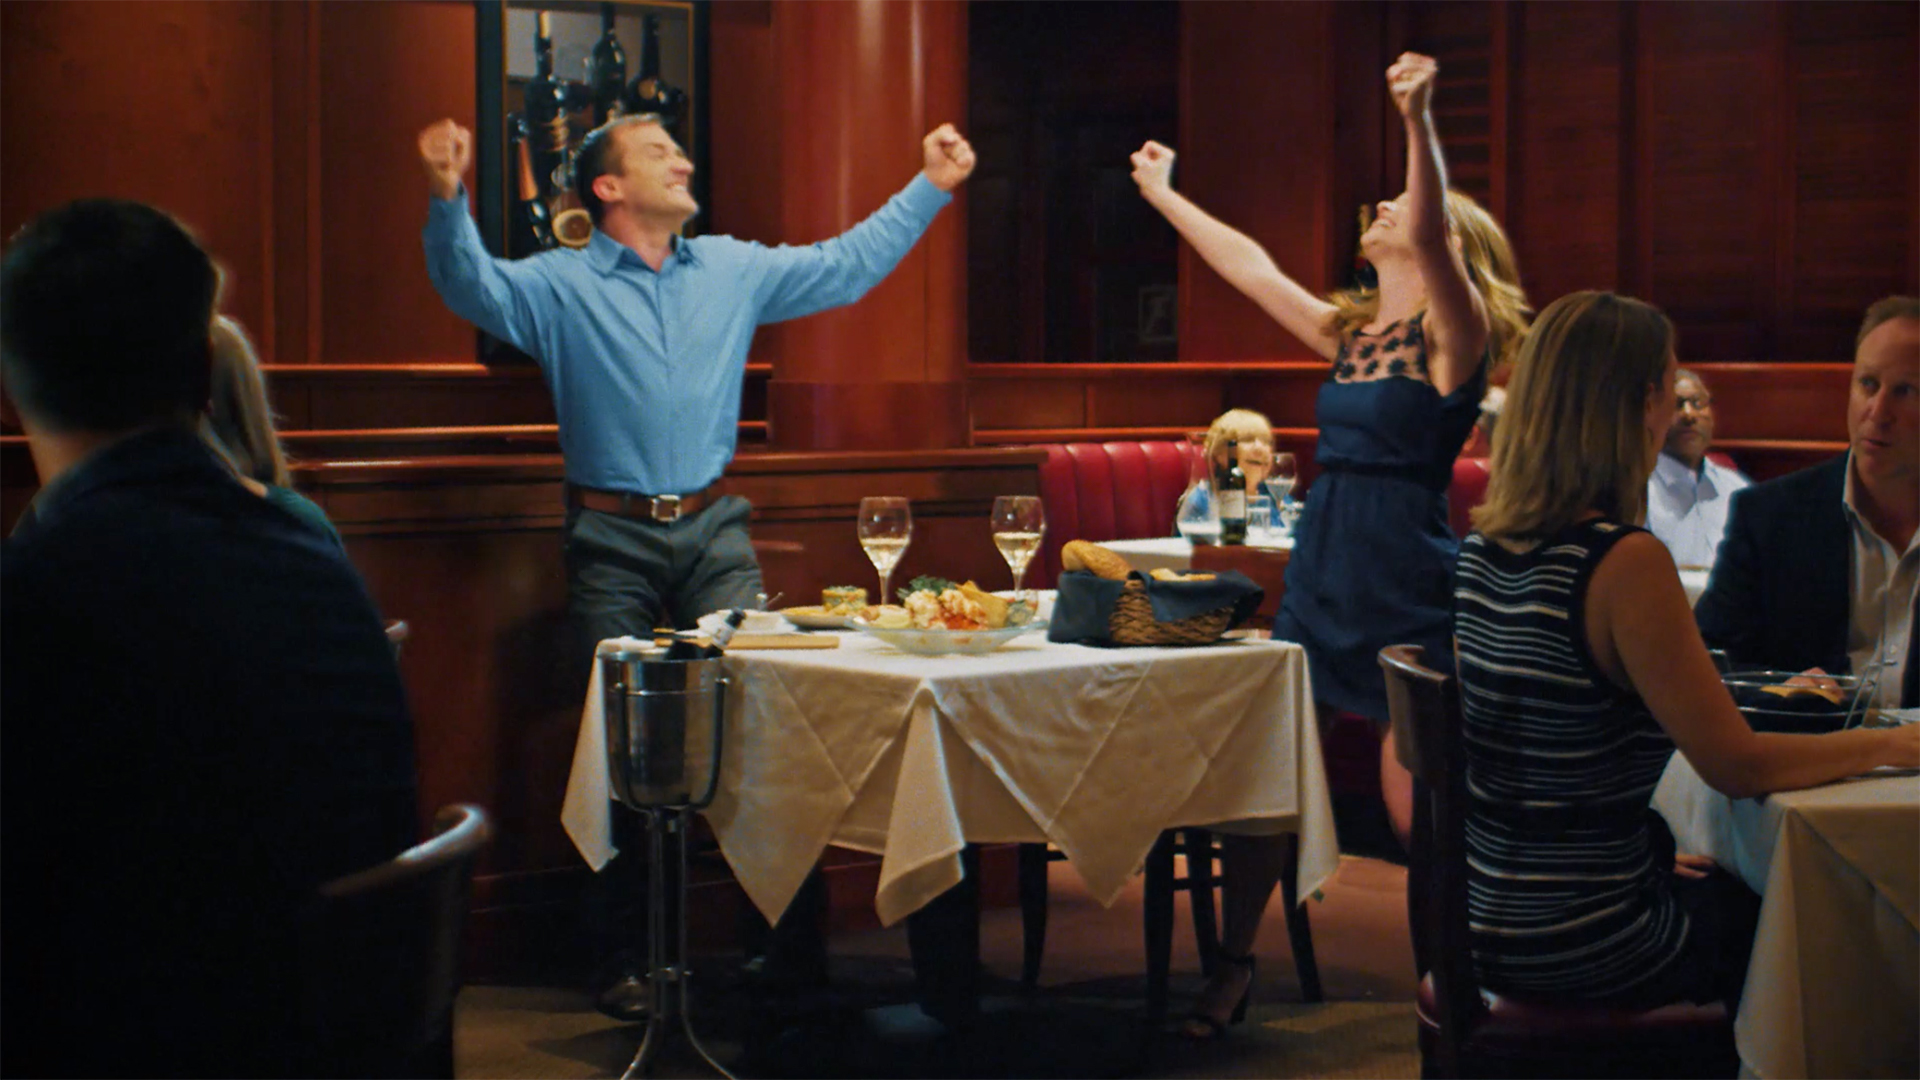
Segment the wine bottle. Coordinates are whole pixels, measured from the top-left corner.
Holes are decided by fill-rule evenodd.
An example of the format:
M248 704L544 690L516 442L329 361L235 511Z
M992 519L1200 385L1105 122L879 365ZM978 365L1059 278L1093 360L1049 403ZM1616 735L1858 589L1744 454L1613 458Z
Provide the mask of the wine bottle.
M658 14L644 16L640 66L635 78L627 85L622 104L623 114L654 114L660 116L663 126L676 135L685 104L685 92L667 84L661 76L660 49L660 23Z
M511 122L512 138L517 165L516 234L511 245L511 255L519 256L551 248L555 245L549 202L541 195L533 167L524 117L514 117Z
M602 35L593 47L589 59L589 81L591 88L594 127L598 127L621 113L621 102L626 80L627 58L615 30L615 11L613 3L603 2L601 6Z
M1244 544L1247 536L1247 509L1246 476L1240 465L1236 439L1227 442L1227 464L1216 484L1221 545Z
M568 120L570 94L568 84L554 75L550 12L542 11L537 15L536 52L536 72L526 85L524 95L524 113L529 131L533 174L541 197L552 195L551 178L556 167L562 164L570 136Z

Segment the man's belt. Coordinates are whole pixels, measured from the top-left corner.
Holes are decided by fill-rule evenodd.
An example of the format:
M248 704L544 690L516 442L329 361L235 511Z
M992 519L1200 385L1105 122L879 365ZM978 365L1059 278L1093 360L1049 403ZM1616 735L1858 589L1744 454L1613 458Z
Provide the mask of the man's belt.
M721 481L716 481L700 491L679 495L648 495L602 490L567 484L566 489L569 505L624 517L663 522L670 522L699 513L724 494Z

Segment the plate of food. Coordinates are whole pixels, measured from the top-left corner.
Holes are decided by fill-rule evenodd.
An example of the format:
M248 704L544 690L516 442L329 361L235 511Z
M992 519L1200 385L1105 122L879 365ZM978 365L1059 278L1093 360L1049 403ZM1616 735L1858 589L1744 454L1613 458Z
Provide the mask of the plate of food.
M854 623L858 629L902 651L922 655L979 654L994 651L1020 635L1046 627L1044 622L1034 618L1032 608L1022 601L1010 601L979 589L972 581L960 584L936 577L918 577L901 591L902 604L873 608Z
M1807 684L1800 673L1788 671L1754 670L1723 673L1722 678L1740 711L1755 731L1798 733L1822 733L1859 725L1867 719L1873 684L1850 675L1823 675L1816 684Z
M852 586L832 586L822 590L821 604L786 608L781 613L793 624L804 629L854 629L854 618L863 617L868 612L867 591L863 588Z

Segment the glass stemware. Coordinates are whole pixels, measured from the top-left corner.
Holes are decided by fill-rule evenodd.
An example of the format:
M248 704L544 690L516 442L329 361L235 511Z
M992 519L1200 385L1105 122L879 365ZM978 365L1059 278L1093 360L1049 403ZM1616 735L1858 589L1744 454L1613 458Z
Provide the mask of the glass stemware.
M1015 596L1023 596L1022 590L1024 575L1045 534L1046 524L1043 504L1039 496L1017 495L996 497L991 514L991 525L995 544L1012 571Z
M876 605L890 603L889 588L891 574L903 556L911 541L912 519L909 500L903 497L866 497L861 500L858 513L857 534L863 548L879 575L880 592Z
M1275 501L1276 507L1284 505L1290 498L1297 479L1297 467L1295 457L1291 452L1279 452L1274 454L1271 470L1263 482Z

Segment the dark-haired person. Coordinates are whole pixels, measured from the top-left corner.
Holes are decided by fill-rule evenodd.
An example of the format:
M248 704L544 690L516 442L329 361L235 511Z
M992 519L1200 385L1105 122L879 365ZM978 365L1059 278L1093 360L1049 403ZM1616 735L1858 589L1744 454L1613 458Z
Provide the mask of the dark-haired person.
M951 124L942 124L922 140L923 170L884 206L841 236L808 246L766 246L725 236L683 237L682 228L701 209L691 193L692 163L654 115L616 119L587 137L576 162L576 193L596 226L584 249L557 249L512 262L489 255L468 210L462 182L471 160L471 132L449 119L428 126L418 140L432 199L424 235L428 274L450 310L538 360L554 400L567 481L565 540L570 606L583 671L598 640L649 631L667 620L686 628L708 611L753 606L763 583L748 535L749 503L717 490L734 452L746 358L755 328L852 303L891 273L973 169L975 154ZM629 972L602 999L603 1012L635 1019L645 987ZM795 909L817 903L822 889L815 880ZM631 828L631 814L615 813L616 828Z
M1714 461L1707 455L1714 435L1715 419L1710 391L1697 373L1680 367L1675 378L1675 415L1649 482L1646 511L1646 527L1667 546L1680 568L1711 568L1726 528L1731 495L1751 485L1751 481L1736 469Z
M21 230L0 263L0 371L25 429L42 488L0 553L0 761L4 767L4 1037L0 1069L10 1075L272 1076L312 1067L299 1053L295 920L322 881L390 859L416 835L413 736L399 674L371 599L338 546L246 489L198 433L209 398L215 265L190 234L167 215L137 203L90 199L46 213Z
M1649 475L1674 413L1673 330L1658 308L1610 293L1582 292L1565 296L1542 311L1521 351L1495 437L1487 500L1471 513L1475 529L1462 544L1455 584L1457 667L1463 712L1471 946L1483 983L1493 990L1536 998L1604 1002L1645 1009L1676 1000L1738 1002L1758 911L1758 899L1733 876L1698 859L1676 859L1671 836L1648 802L1675 748L1714 789L1736 798L1810 787L1882 766L1920 766L1920 725L1811 735L1755 733L1735 707L1694 625L1671 555L1660 541L1637 526Z
M1735 666L1825 673L1852 673L1875 680L1875 706L1920 705L1920 643L1912 632L1920 601L1920 297L1888 297L1869 307L1858 334L1847 409L1848 452L1827 462L1747 488L1733 498L1725 542L1694 615L1708 645L1724 649Z

